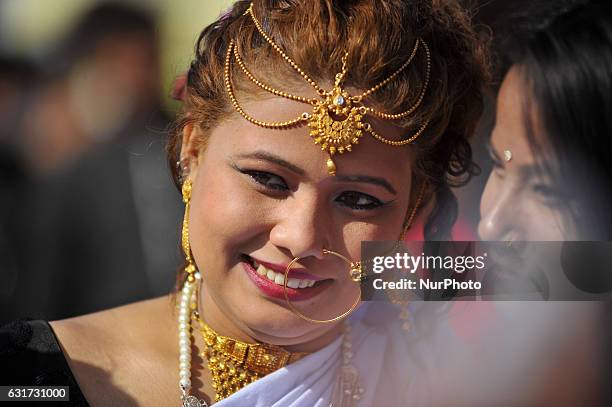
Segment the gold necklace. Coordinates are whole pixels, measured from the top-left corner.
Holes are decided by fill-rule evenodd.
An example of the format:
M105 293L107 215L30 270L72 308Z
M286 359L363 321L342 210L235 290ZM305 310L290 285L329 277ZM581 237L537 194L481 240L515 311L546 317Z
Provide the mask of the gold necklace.
M229 396L247 385L264 376L304 357L309 353L297 352L291 353L279 346L262 343L248 343L236 340L232 338L220 335L216 332L201 319L198 314L193 313L199 325L199 330L204 340L205 348L200 355L208 361L208 367L213 379L212 385L215 390L215 401L219 401Z

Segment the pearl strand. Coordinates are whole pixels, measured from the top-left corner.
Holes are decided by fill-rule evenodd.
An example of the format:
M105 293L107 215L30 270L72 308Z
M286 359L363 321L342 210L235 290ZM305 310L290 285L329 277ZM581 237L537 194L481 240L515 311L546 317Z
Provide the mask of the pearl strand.
M198 400L195 396L190 395L191 383L191 313L197 303L196 295L196 288L201 276L199 272L194 273L195 281L186 281L181 292L179 307L178 326L179 348L179 385L181 392L182 407L207 407L207 403L202 400Z

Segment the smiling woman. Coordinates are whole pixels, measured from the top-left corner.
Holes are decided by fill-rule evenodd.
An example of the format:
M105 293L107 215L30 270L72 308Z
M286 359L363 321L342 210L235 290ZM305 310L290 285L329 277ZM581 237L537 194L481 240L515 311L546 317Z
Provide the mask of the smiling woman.
M428 239L447 238L457 209L449 187L467 180L474 171L468 140L482 111L481 89L488 77L485 51L465 12L456 1L335 1L241 0L199 35L195 58L184 81L174 91L185 102L169 143L169 159L186 205L182 244L187 263L179 275L178 314L174 313L165 298L51 324L71 362L71 370L86 398L93 403L109 401L122 391L142 405L169 405L182 400L183 405L258 406L403 405L424 395L416 382L407 386L406 338L394 311L359 303L362 240L401 240L416 218ZM103 382L89 376L82 365L97 365L112 378Z
M445 236L442 218L452 219L452 211L439 212L444 207L449 178L469 175L472 168L467 140L481 111L480 88L487 76L482 52L460 7L451 3L406 3L390 1L377 13L370 3L295 2L237 3L230 13L201 33L183 94L184 110L170 145L170 161L179 159L182 181L193 183L189 216L190 249L201 274L200 309L207 326L239 341L272 343L290 352L312 352L331 345L341 332L342 323L317 324L312 321L337 321L359 296L359 286L353 282L340 256L324 256L329 249L353 261L359 259L362 240L394 240L402 237L417 209L418 191L426 191L425 207L435 206L426 235ZM216 387L217 400L240 400L237 393ZM412 32L396 27L416 27ZM334 384L323 381L330 391ZM187 272L180 280L190 279Z

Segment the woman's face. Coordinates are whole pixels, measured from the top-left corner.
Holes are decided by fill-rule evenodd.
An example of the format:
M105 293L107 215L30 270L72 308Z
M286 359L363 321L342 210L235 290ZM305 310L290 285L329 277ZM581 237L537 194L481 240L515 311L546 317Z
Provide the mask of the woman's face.
M302 320L290 311L284 300L282 278L286 265L295 257L302 257L293 267L302 273L289 275L289 284L298 287L291 290L292 303L307 316L318 319L331 318L347 310L357 297L359 290L348 274L348 264L334 256L321 254L323 248L335 251L354 261L360 258L361 240L397 240L409 205L411 178L412 153L409 148L387 146L365 135L352 152L334 156L338 175L329 176L326 165L327 155L309 138L307 126L283 130L270 130L252 124L234 113L211 131L206 148L198 152L194 143L199 131L196 127L184 129L182 158L192 157L190 171L193 187L190 217L190 238L193 255L203 277L203 315L213 318L213 308L237 328L258 340L281 345L299 344L317 338L333 328L332 324L316 324ZM299 116L305 111L304 105L278 98L242 102L243 107L251 116L264 121L279 121ZM401 138L399 130L380 123L372 124L392 140Z
M550 177L540 170L527 138L524 97L529 94L524 85L518 69L514 67L510 71L503 82L498 98L496 124L491 137L490 152L494 167L486 185L481 202L481 220L479 226L479 233L482 240L497 241L558 241L571 239L574 234L563 211L563 203ZM544 160L551 168L555 169L555 159L542 136L544 132L538 122L537 112L531 111L535 137L539 139Z

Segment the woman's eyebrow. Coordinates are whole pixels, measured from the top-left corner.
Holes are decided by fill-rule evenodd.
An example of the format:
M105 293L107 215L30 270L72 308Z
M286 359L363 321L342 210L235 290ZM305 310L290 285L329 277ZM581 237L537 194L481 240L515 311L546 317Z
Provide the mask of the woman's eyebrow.
M263 150L258 150L250 153L240 154L235 157L238 158L246 158L257 159L267 161L279 165L288 169L298 175L305 176L305 171L301 168L289 162L278 156Z
M303 169L295 165L272 153L261 150L237 155L236 158L249 159L247 158L263 160L282 166L299 175L304 176L305 172ZM338 182L351 182L368 183L380 186L384 188L389 192L397 196L396 190L393 187L387 180L383 178L365 175L338 175L331 178Z
M376 185L381 186L391 193L397 195L396 190L392 186L386 179L382 178L365 175L347 175L343 176L339 175L332 178L334 180L338 182L351 182L368 183Z

